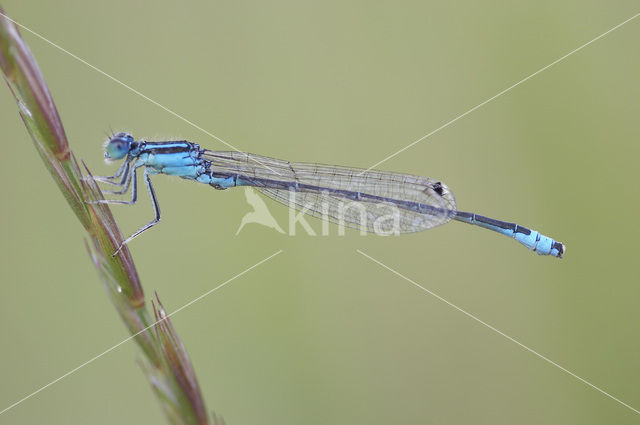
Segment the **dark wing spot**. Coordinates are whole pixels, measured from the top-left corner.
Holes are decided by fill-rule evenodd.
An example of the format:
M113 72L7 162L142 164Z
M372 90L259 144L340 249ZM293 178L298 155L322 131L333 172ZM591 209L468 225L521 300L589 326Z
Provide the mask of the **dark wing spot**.
M444 189L441 183L442 182L437 182L433 184L432 183L432 188L438 195L443 196L444 192Z

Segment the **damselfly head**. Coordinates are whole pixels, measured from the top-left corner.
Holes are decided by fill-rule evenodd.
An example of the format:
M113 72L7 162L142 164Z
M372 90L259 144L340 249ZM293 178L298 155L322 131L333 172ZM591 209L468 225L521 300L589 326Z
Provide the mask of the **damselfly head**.
M134 139L132 135L124 132L120 132L111 137L105 144L105 158L108 159L118 160L124 158L129 152L131 148L132 143L134 143Z

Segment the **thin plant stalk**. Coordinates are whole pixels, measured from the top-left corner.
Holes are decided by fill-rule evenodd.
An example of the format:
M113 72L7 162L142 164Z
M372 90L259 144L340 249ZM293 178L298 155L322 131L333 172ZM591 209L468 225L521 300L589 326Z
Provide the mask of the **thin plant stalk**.
M185 349L169 320L156 294L157 305L153 303L154 319L146 307L143 289L129 249L126 245L116 257L111 256L124 240L107 204L88 202L103 199L102 194L85 165L80 166L69 146L66 134L53 99L35 59L14 23L0 6L0 66L5 80L18 105L19 112L36 149L73 212L88 234L86 247L113 304L128 329L140 347L144 356L141 365L170 423L175 424L208 424L209 420L194 371Z

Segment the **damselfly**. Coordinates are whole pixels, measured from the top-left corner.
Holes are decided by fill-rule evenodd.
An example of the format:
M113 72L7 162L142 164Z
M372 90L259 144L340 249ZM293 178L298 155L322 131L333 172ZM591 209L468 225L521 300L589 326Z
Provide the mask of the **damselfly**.
M415 175L319 164L290 162L247 153L204 150L199 145L186 141L164 141L160 142L136 141L129 133L118 133L111 137L105 145L105 158L125 161L113 177L94 177L98 181L118 186L119 190L104 192L123 195L132 187L131 200L101 200L96 202L127 204L134 204L137 199L137 169L144 167L144 180L150 194L155 214L155 218L125 240L114 255L126 244L160 220L160 211L150 176L156 174L167 174L207 184L217 189L226 189L239 186L251 186L278 202L332 222L374 233L405 233L421 231L455 220L485 228L509 236L540 255L550 255L561 258L565 251L564 245L538 232L516 224L457 210L454 196L446 185L441 181Z

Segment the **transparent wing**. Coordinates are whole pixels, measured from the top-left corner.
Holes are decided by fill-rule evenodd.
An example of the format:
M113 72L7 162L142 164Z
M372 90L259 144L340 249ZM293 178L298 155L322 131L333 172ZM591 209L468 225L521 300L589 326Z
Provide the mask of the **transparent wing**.
M236 176L247 185L253 186L272 199L316 217L323 218L338 224L377 233L395 231L402 233L421 231L446 223L455 216L456 204L453 195L444 183L430 178L407 174L319 164L292 162L241 152L204 151L202 158L210 161L213 175L222 177Z

